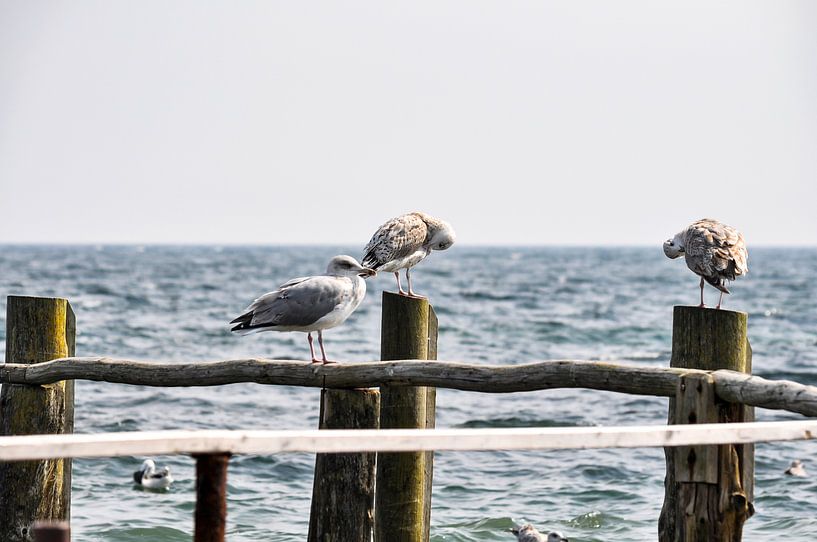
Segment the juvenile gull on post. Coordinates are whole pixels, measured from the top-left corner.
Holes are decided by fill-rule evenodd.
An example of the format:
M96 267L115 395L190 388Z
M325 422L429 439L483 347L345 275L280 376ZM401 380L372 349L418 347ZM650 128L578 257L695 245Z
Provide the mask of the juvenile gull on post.
M133 473L133 478L135 483L143 487L150 489L166 489L174 481L171 476L169 467L164 467L157 469L153 460L149 459L144 461L140 469Z
M352 256L340 255L331 259L324 275L295 278L283 284L276 290L263 295L254 301L243 314L229 323L237 325L230 330L243 334L265 331L306 331L313 363L328 363L322 338L322 331L342 324L360 304L366 293L365 277L373 276L376 272L362 266ZM311 333L317 330L322 359L316 358Z
M557 531L550 532L546 537L538 531L530 524L526 524L522 526L511 528L510 531L517 536L517 542L568 542L570 541Z
M700 287L701 291L701 300L700 307L704 307L703 289L705 281L721 291L717 307L720 309L724 293L730 293L726 286L727 281L731 281L748 272L748 255L743 236L737 229L712 219L700 219L663 243L663 249L666 256L673 259L683 254L688 268L701 277Z
M414 297L420 297L413 292L410 275L410 269L428 256L432 250L445 250L455 242L455 232L448 223L421 212L411 212L392 219L380 226L364 249L363 265L379 271L393 272L396 278L399 294ZM399 269L406 269L406 277L408 285L408 293L401 288Z

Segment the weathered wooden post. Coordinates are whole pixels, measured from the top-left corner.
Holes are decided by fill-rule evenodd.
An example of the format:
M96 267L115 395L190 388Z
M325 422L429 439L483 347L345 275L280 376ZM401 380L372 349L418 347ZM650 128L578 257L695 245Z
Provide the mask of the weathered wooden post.
M374 519L375 473L376 452L368 453L317 454L315 468L308 538L308 542L371 542ZM319 429L377 429L379 425L380 403L380 391L375 389L356 389L352 390L322 389Z
M33 527L33 532L34 542L70 542L70 528L68 522L54 521L36 521Z
M433 467L433 452L408 452L404 453L379 453L377 459L375 510L375 542L423 542L428 540L430 524L431 486ZM384 292L381 335L381 360L418 359L436 359L437 319L427 299L420 299ZM381 429L394 428L434 428L435 389L423 387L401 387L381 386L380 425Z
M723 445L674 448L665 448L667 467L665 483L665 499L659 522L659 540L663 542L722 541L737 542L741 540L743 524L752 514L754 464L753 445ZM709 370L726 369L751 374L751 349L747 336L747 313L676 305L674 309L671 367ZM675 398L669 400L669 423L673 424L754 421L754 408L728 402L718 399L712 377L688 375L681 379Z
M227 473L230 454L226 453L216 454L196 454L196 500L194 526L194 542L224 542L225 538L227 510Z
M52 460L0 463L0 540L7 542L32 541L34 520L70 520L71 459ZM32 364L75 355L75 316L67 299L9 296L7 300L6 338L6 363ZM62 381L54 384L35 386L15 384L3 384L0 394L0 436L72 433L74 420L74 381Z

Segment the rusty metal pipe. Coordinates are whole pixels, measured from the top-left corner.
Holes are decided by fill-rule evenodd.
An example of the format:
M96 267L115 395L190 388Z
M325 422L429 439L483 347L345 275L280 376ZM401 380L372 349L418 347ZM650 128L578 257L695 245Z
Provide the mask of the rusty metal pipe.
M200 454L194 456L196 460L196 497L194 542L224 542L225 538L227 508L226 504L227 470L230 454Z

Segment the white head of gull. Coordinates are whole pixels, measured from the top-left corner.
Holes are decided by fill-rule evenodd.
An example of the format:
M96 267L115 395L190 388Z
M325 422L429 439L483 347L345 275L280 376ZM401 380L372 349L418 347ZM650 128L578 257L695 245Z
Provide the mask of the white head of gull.
M409 270L424 259L434 250L447 250L455 241L456 235L451 225L444 221L421 212L411 212L392 219L380 226L364 249L362 264L378 271L393 272L396 278L399 294L414 297L421 297L413 292ZM399 272L400 269L405 269L408 286L408 293L401 288Z
M526 524L521 526L512 528L509 530L516 535L518 542L569 542L569 540L563 536L562 532L555 531L549 532L546 537L530 524Z
M720 291L720 298L716 308L720 309L724 293L730 293L726 286L727 281L731 281L748 272L748 255L743 235L734 228L712 219L702 219L695 222L663 243L663 251L668 258L674 259L684 255L688 268L701 277L700 286L701 292L700 307L704 307L703 289L705 281Z
M785 472L785 474L794 476L799 477L806 477L807 475L805 468L800 460L793 460L788 468Z
M154 461L150 459L144 461L140 469L134 472L133 477L135 483L146 488L153 489L164 489L170 486L173 481L169 467L164 467L157 469Z
M340 325L351 315L365 297L366 289L364 278L375 275L376 271L362 266L352 256L341 255L331 258L324 275L295 278L279 286L277 290L264 294L247 307L245 312L229 323L236 325L230 330L242 334L266 331L306 331L313 363L328 363L322 337L322 331ZM317 330L322 359L316 357L311 333Z

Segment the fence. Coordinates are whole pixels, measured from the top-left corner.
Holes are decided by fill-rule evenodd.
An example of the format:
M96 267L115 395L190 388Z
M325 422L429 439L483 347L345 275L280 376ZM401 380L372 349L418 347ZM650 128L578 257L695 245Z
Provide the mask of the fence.
M436 357L436 317L426 301L385 294L381 358L394 360L355 364L317 365L308 362L253 359L189 363L168 363L73 357L73 314L64 299L9 298L6 366L1 366L0 434L17 436L0 437L0 533L2 540L29 540L34 519L67 519L66 490L70 497L70 466L62 458L154 454L191 454L197 458L196 540L223 540L226 521L225 486L229 454L300 452L317 453L316 472L326 474L327 485L314 487L309 540L387 540L421 541L428 539L433 450L555 449L664 446L667 454L666 496L659 524L659 540L740 540L743 522L753 513L753 442L812 439L817 433L817 421L753 423L753 407L783 409L813 417L817 411L817 388L787 381L773 381L751 376L751 348L746 337L746 314L721 310L675 307L671 368L652 368L585 361L550 361L511 366L491 366L427 360ZM177 431L79 435L69 434L73 418L72 381L78 379L156 386L207 386L241 382L322 387L321 430L285 431ZM435 387L492 393L506 393L570 387L670 397L669 422L676 425L646 427L481 429L434 429ZM340 503L341 511L325 504ZM9 517L9 509L23 512ZM32 474L25 465L37 465Z

